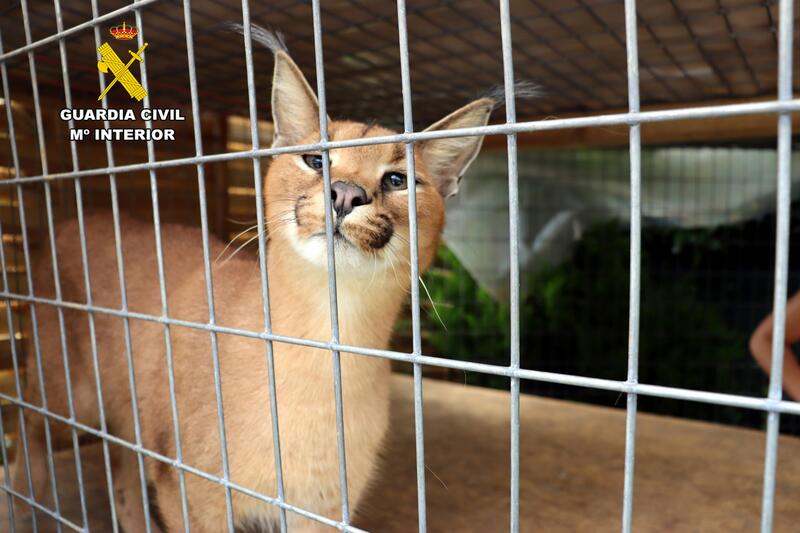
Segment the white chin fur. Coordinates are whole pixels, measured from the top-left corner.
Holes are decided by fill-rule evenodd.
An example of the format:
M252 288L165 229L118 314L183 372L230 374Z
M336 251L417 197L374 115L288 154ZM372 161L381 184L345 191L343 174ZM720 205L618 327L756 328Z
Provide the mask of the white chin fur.
M391 247L396 257L399 253L392 248L394 238L392 238L385 248L376 255L368 255L364 253L357 247L346 241L334 239L335 247L335 256L337 273L349 273L371 275L376 268L383 269L390 267L389 254L384 250ZM300 238L297 234L297 227L293 224L288 236L290 242L299 255L317 267L327 270L327 249L325 236L316 236L309 238Z

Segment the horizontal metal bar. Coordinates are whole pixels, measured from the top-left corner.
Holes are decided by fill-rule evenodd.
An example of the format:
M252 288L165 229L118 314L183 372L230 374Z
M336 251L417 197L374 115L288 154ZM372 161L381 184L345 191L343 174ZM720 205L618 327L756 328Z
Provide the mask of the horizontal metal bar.
M257 492L242 486L153 451L72 419L63 416L1 392L0 399L29 410L74 428L85 432L171 466L182 470L259 500L285 509L305 517L346 532L355 533L368 533L362 530L311 512ZM85 531L75 525L76 531ZM42 508L44 512L51 514L49 510ZM0 489L5 490L1 485ZM42 507L36 504L37 508Z
M65 525L75 531L83 533L87 530L75 524L69 520L63 517L62 513L57 513L51 510L32 499L27 497L6 485L0 485L0 491L3 491L18 499L22 500L29 505L46 514L55 520ZM25 408L24 406L18 406L20 407Z
M486 135L506 135L516 133L621 125L631 125L692 119L738 116L773 113L792 113L800 111L800 98L786 101L773 101L653 111L623 113L503 124L479 127L406 133L272 148L265 148L175 159L144 163L88 169L75 172L65 172L0 180L0 186L33 183L52 180L142 171L187 165L228 161L256 157L269 157L287 153L301 153L369 145L417 142L434 139Z
M7 60L35 49L64 39L69 36L107 21L114 19L135 9L139 9L162 0L138 0L138 1L82 23L60 32L55 33L47 37L31 43L27 45L10 51L4 54L0 55L0 63L6 62Z
M0 291L0 299L8 298L35 303L136 319L196 329L328 350L337 350L343 352L444 368L508 377L517 377L521 379L626 393L634 393L647 396L689 401L756 410L800 415L800 402L763 398L644 384L635 384L621 381L509 367L423 355L416 356L409 353L368 348L267 333L151 315L71 302L61 301Z

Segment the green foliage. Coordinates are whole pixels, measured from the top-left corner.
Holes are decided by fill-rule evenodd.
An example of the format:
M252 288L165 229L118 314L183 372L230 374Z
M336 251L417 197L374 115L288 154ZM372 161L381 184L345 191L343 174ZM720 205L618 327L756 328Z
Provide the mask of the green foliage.
M436 267L427 273L426 282L432 300L436 306L436 313L431 309L427 314L424 326L429 343L434 347L436 353L449 357L457 357L463 360L500 364L508 358L510 313L507 305L496 302L492 296L477 284L450 250L442 246L437 254ZM505 379L467 374L467 382L499 387L503 386Z
M521 307L521 355L523 367L620 380L626 377L628 346L629 237L619 222L599 224L589 229L575 249L573 257L562 264L541 268L527 280L527 289ZM741 358L746 333L736 331L726 325L717 306L702 300L696 285L677 276L659 273L657 257L650 261L645 253L642 269L642 290L640 336L640 381L654 384L722 391L734 388L732 362ZM437 267L428 276L427 284L446 329L432 314L425 318L426 339L439 355L495 364L507 364L509 349L509 307L497 302L472 279L449 250L442 249L437 259ZM692 235L677 231L673 242L677 247L686 242L715 244L708 235ZM468 375L469 382L505 388L505 380ZM591 400L598 397L595 391L580 389L571 398Z

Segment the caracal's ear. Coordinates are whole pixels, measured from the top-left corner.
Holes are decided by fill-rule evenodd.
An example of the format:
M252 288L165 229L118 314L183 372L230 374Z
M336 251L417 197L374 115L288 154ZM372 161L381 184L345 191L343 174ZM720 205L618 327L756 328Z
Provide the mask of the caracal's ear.
M317 98L301 71L285 50L278 50L275 54L275 66L273 80L271 103L274 127L274 136L273 147L285 146L299 144L312 133L319 130L319 106Z
M455 195L458 190L459 183L467 169L479 152L484 136L455 137L454 138L432 139L417 143L418 149L426 166L431 173L442 196L446 198ZM429 127L425 131L434 131L485 126L497 102L494 98L487 97L476 100L452 113Z
M312 133L319 130L319 104L314 92L299 68L289 55L281 33L272 31L256 25L250 25L251 40L271 50L275 56L271 103L274 128L273 147L279 147L299 144ZM244 34L244 26L237 24L226 24L227 28Z

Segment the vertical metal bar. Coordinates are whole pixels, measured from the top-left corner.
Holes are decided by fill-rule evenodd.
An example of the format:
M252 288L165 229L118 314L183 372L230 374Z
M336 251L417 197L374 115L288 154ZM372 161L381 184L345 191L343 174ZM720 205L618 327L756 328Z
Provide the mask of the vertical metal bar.
M138 401L133 361L130 321L127 315L128 309L126 281L120 222L116 175L110 174L110 185L118 274L120 286L121 308L124 314L123 319L129 378L129 387L131 391L133 416L137 445L141 446L141 435L139 422ZM182 452L172 356L170 325L163 323L167 365L170 403L176 449L176 461L182 461ZM153 213L160 295L163 316L168 316L166 290L163 262L163 256L158 219L158 209L157 188L155 172L151 169L149 173L154 214ZM146 529L150 531L150 519L149 502L142 453L137 453ZM185 531L189 532L184 474L184 470L178 469L179 487ZM142 47L143 42L140 12L136 9L136 18L139 29L138 47ZM148 162L152 163L155 159L152 141L147 141ZM141 62L142 86L147 89L146 67ZM107 154L109 164L113 166L113 156L109 142L107 142ZM149 97L145 97L144 106L149 108ZM103 77L101 73L101 88L105 87ZM96 35L96 42L99 47L99 36ZM152 126L148 121L147 126Z
M780 401L782 397L782 379L785 336L791 206L791 113L781 113L778 117L777 176L777 217L772 346L770 379L768 399L774 401ZM772 411L768 414L767 425L761 529L762 533L772 532L780 416L778 412ZM779 12L778 101L792 100L793 8L793 0L780 0Z
M342 501L342 521L345 526L349 525L349 510L342 399L341 364L340 352L332 349L334 389L341 497ZM320 142L329 141L327 117L320 5L319 0L312 0L312 8L317 86L320 121ZM325 215L330 316L331 320L331 337L333 343L339 344L339 332L338 309L333 229L332 202L324 201ZM323 162L323 193L325 199L331 198L331 184L329 151L326 149L321 151Z
M76 177L74 182L82 262L87 306L93 305L90 271L86 241L81 182L81 177ZM100 424L102 430L106 431L107 427L102 386L98 356L94 313L87 311L87 315L90 338L90 346L97 398ZM113 478L108 440L102 439L102 445L107 487L112 517L112 527L116 533L118 527L114 497ZM65 108L72 109L71 90L65 42L60 38L59 43L59 49L64 89ZM70 148L73 171L79 171L79 161L76 142L70 139ZM63 31L60 0L54 0L57 29L59 33ZM71 130L74 126L74 122L71 118L68 123Z
M7 70L5 62L0 62L0 74L2 78L3 90L6 105L8 129L14 170L17 178L21 176L21 169L17 147ZM19 217L28 292L28 296L33 297L33 291L30 256L29 250L23 188L19 183L16 187L19 209ZM47 409L47 401L44 383L43 370L39 337L37 315L35 307L32 303L29 307L31 318L31 328L41 403L43 409ZM53 456L50 422L47 417L43 417L43 422L47 455L48 471L55 512L60 514L60 508ZM23 449L26 471L31 502L35 502L35 496L33 492L25 421L21 406L19 410L21 440ZM18 364L14 369L17 394L21 399L21 388ZM32 510L31 519L34 530L38 528L36 514L31 503ZM6 292L9 288L5 268L5 261L3 261L4 285ZM0 53L3 53L2 38L0 33ZM61 532L61 523L56 523L57 531Z
M516 370L520 368L520 312L519 237L519 200L518 181L517 138L516 134L508 134L507 139L509 214L510 278L510 368ZM519 482L520 385L520 377L511 377L510 382L510 475L510 532L519 533ZM509 0L500 0L500 13L504 82L504 93L506 112L506 123L512 124L516 123L513 53Z
M628 338L628 362L627 383L638 384L641 259L641 149L640 124L630 125L629 135L631 203L630 208L629 325ZM632 524L635 460L635 443L637 412L637 394L629 393L627 397L622 527L623 533L630 533ZM639 70L636 7L636 0L625 0L625 16L629 112L640 112L639 86Z
M39 148L41 169L44 175L48 174L48 164L46 147L39 94L35 60L33 51L28 51L28 60L31 80L35 119ZM52 266L55 296L58 301L62 297L54 228L51 187L49 182L45 181L44 185L46 214ZM71 374L66 336L66 329L63 309L59 307L57 313L59 327L62 358L64 366L65 384L69 418L75 420L74 398L72 392ZM83 526L88 529L88 522L77 428L71 426L72 443ZM27 0L21 0L24 30L27 45L31 44L30 20ZM32 293L34 287L30 287Z
M163 253L160 237L160 225L156 171L150 167L149 174L154 224L154 231L162 305L163 309L166 305L166 293L163 264ZM133 357L131 355L128 359L129 387L131 391L135 438L138 446L142 445L140 416L138 409L138 398ZM143 456L140 451L137 455L143 511L146 529L150 533L150 511L147 482ZM145 91L146 95L143 99L143 108L150 108L146 63L142 60L139 64L141 75L141 84ZM170 365L171 359L171 344L169 340L169 332L165 323L165 337L170 385L171 401L173 397L174 384ZM138 29L137 40L137 48L141 48L144 44L144 32L141 13L141 8L134 9L136 24ZM146 142L148 163L153 163L156 158L152 139ZM121 262L121 238L118 238L118 257ZM148 120L145 124L146 128L152 128L152 121ZM173 407L173 424L179 424L174 415L175 411Z
M119 212L116 176L110 175L110 187L112 203L112 213L115 241L115 251L120 289L120 300L121 310L126 314L123 318L123 325L126 359L134 425L134 432L137 445L141 445L141 433L140 418L138 408L138 396L135 377L135 371L132 350L132 342L130 324L130 320L128 316L127 292ZM146 529L150 529L149 510L149 501L142 454L137 452L140 478L140 487L143 500L143 511L145 519ZM165 328L169 327L165 324Z
M419 289L419 273L417 211L415 175L414 142L410 142L405 144L407 169L408 191L410 269L412 328L412 347L414 356L421 356L421 335ZM418 530L423 533L427 530L424 437L422 365L415 362L413 366L414 386L414 417L415 423ZM407 17L405 0L398 0L397 5L403 104L404 126L404 133L412 133L414 128L408 41Z
M128 310L126 281L120 222L118 194L116 177L115 173L109 173L109 180L114 234L115 252L120 290L120 303L121 309L124 314L122 318L129 377L129 389L131 393L132 409L134 420L134 428L138 423L138 400L134 374L130 320L127 314ZM105 141L107 161L110 167L115 166L111 141ZM99 48L101 43L99 26L94 25L95 48ZM99 71L99 87L101 91L106 87L104 74ZM92 14L95 19L98 15L97 0L92 0ZM116 503L112 499L111 503L112 519L116 512ZM145 509L146 527L150 527L148 516L149 506ZM145 484L141 495L144 501L148 498ZM108 109L107 102L104 98L101 103L103 109ZM108 129L111 125L107 119L104 123L104 128ZM116 520L113 525L115 532L119 529ZM180 455L180 443L178 439L176 446ZM141 475L142 458L140 453L139 455ZM182 482L183 471L179 471L179 477ZM185 503L185 495L182 489L181 494ZM173 409L173 421L175 421L175 413Z
M115 233L115 247L117 251L116 257L118 269L121 273L119 279L122 307L123 311L127 311L126 291L124 273L124 266L122 266L121 245L121 239L119 229L119 213L117 193L116 177L115 173L109 173L109 183L111 199L113 224ZM119 529L116 507L116 501L112 493L109 500L113 532L118 533ZM128 317L123 317L124 335L126 339L126 352L129 359L133 356L130 351L130 326ZM110 140L105 140L107 162L110 167L114 167L114 161L112 145ZM100 27L96 24L93 28L95 49L101 46ZM104 90L106 86L104 73L98 69L98 81L100 93ZM92 18L99 17L98 0L91 0ZM113 487L113 471L106 464L107 483ZM105 434L107 431L107 424L104 416L100 416L101 429ZM109 109L105 98L100 102L103 109ZM105 120L102 126L106 129L110 128L109 120ZM132 402L137 400L132 397ZM105 456L104 450L104 459L108 461Z
M5 301L7 322L15 385L15 392L18 398L22 400L22 389L14 323L11 308L11 299L6 297ZM16 178L19 174L19 166L15 134L13 127L11 102L8 87L5 63L1 63L5 108L6 106L13 164ZM26 423L24 417L24 412L22 406L17 406L20 430L20 446L23 456L16 461L22 460L25 468L31 500L35 500L33 493ZM2 274L3 288L4 292L8 292L10 288L8 281L3 239L2 221L0 223L0 267ZM0 428L0 435L3 457L5 486L11 488L11 478L9 474L5 435L4 428ZM12 531L16 530L12 492L8 492L9 516ZM31 513L32 527L35 532L38 528L35 510L31 504ZM0 54L3 53L2 39L0 36ZM0 424L2 424L2 412L0 412Z
M17 398L23 399L18 353L16 347L16 333L13 321L13 314L11 310L11 299L5 298L6 312L12 360L12 367L14 374L15 391ZM31 500L35 500L33 492L30 468L30 456L23 407L17 406L20 428L20 438L24 464L26 469L28 484ZM3 238L4 234L2 227L2 222L0 222L0 267L2 274L3 290L8 291L9 287ZM11 488L11 484L6 453L6 443L4 429L0 429L0 446L2 446L5 478L5 486ZM9 514L13 531L15 528L14 519L13 498L9 491ZM31 506L32 525L34 530L38 528L33 505ZM0 424L2 424L2 415L0 411ZM10 101L6 100L7 104L10 108ZM2 45L0 45L0 53L2 50Z
M217 332L210 330L210 337L214 378L219 437L223 474L227 522L229 532L234 533L234 525L231 494L231 489L227 483L230 479L230 475L224 415ZM206 190L205 185L205 166L199 162L196 166L197 173L203 252L203 257L208 309L208 325L216 325L213 287L213 279L210 260L210 252ZM183 5L190 87L193 127L196 156L203 156L202 137L194 53L190 0L184 0Z
M264 194L260 158L253 157L253 170L256 206L260 272L261 280L263 308L264 332L268 335L272 334L271 316L267 262L266 233L264 218ZM274 458L276 471L277 495L279 501L284 503L285 499L278 414L273 342L268 339L265 341L268 375L269 396ZM252 149L258 149L260 145L253 59L249 0L242 0L243 32L246 66ZM279 507L280 533L287 533L286 509Z
M0 459L3 463L3 467L4 481L0 489L6 492L7 502L9 529L11 533L16 533L14 506L14 498L11 492L11 480L8 459L6 434L2 418L3 414L2 404L0 402ZM33 506L31 506L33 515Z

